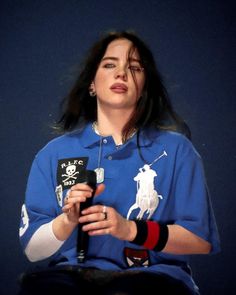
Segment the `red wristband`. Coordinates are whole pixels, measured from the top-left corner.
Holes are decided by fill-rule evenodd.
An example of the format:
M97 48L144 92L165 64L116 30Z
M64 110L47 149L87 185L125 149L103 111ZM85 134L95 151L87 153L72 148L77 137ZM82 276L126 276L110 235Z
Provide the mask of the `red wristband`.
M144 247L150 250L159 251L161 251L165 246L168 240L168 229L167 225L159 224L158 222L152 221L138 220L134 220L136 224L137 228L137 234L135 238L132 242L133 243Z
M159 223L151 221L147 221L147 227L148 227L146 240L143 245L145 248L152 249L156 246L159 240L160 232L160 228Z

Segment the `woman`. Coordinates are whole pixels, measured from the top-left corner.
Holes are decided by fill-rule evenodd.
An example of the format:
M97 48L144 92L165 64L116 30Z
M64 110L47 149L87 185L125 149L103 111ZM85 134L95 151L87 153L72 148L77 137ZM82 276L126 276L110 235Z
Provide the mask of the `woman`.
M58 266L49 274L45 289L55 290L56 286L68 285L68 277L65 284L59 284L60 279L54 279L59 266L71 266L70 279L72 273L83 273L82 278L70 281L71 290L82 290L81 284L89 281L85 288L95 286L97 293L106 294L143 294L148 286L165 289L164 294L198 294L198 288L192 278L188 260L189 254L206 254L219 252L219 242L217 229L205 181L201 159L188 138L189 132L186 126L173 110L157 69L151 52L139 37L129 32L113 32L106 35L93 46L73 88L66 99L64 112L57 125L65 134L53 140L38 153L32 165L27 187L25 203L22 208L22 217L20 231L20 239L25 253L31 262L50 258L52 264ZM76 244L84 232L90 237L85 259L78 261ZM97 188L92 187L82 178L86 170L96 170ZM92 200L92 205L81 208L88 199ZM23 282L23 287L27 288L27 278ZM62 274L68 276L68 271Z

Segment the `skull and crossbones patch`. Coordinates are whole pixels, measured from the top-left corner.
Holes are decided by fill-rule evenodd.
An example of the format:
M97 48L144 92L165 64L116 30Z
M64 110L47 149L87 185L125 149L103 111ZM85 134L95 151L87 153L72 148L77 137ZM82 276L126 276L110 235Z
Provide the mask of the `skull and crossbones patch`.
M80 158L72 158L62 159L58 161L57 174L57 183L62 186L62 190L67 189L68 189L77 183L81 182L82 181L81 177L82 173L86 169L88 161L88 157L82 157Z

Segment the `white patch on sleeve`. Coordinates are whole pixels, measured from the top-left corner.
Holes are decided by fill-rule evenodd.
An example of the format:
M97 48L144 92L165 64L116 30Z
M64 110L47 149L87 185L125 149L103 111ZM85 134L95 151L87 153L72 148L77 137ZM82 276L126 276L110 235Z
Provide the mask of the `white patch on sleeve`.
M20 237L23 236L23 235L26 231L29 226L29 219L27 211L25 204L23 204L22 207L21 213L22 225L19 230L19 235Z
M58 185L55 190L55 191L57 198L58 203L61 208L62 206L63 201L62 203L63 200L63 190L62 185Z

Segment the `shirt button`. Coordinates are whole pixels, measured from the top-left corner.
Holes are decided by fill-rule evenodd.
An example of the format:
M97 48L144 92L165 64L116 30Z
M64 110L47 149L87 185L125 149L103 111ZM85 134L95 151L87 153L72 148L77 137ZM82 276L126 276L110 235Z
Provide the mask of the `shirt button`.
M112 160L112 156L108 156L108 160Z
M103 139L103 143L106 144L107 143L107 139Z

